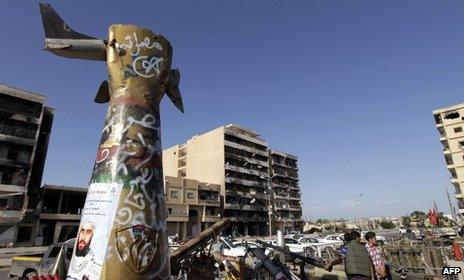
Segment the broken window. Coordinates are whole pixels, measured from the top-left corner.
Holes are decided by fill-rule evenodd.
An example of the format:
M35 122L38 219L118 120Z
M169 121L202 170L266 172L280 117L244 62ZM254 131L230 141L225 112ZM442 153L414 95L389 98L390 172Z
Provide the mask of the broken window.
M5 209L5 208L7 205L8 199L0 199L0 208L1 210Z
M455 127L454 130L455 133L458 133L463 131L462 127Z
M448 119L455 119L460 117L460 114L457 112L453 112L448 114L443 118Z
M26 242L31 240L32 232L32 226L19 226L17 235L16 242Z
M16 150L11 149L8 151L7 158L8 159L13 160L17 160L18 156L18 151Z

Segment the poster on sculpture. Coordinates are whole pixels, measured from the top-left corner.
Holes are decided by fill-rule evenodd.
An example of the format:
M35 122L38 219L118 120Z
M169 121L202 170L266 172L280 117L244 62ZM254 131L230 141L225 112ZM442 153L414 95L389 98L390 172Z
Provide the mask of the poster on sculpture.
M81 221L79 226L72 258L68 272L67 279L80 280L90 280L99 279L106 254L108 241L116 212L122 185L117 183L94 183L89 186L84 208L82 212ZM91 242L94 240L98 240L98 242Z

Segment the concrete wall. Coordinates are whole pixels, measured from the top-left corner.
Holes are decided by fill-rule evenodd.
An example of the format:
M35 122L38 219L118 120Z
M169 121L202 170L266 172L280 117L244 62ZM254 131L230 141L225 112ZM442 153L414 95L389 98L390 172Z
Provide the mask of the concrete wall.
M224 195L225 191L224 180L225 180L224 167L224 130L223 126L201 135L188 140L187 145L187 162L186 171L187 169L186 178L195 179L201 181L221 185L221 195Z
M177 177L177 173L178 155L179 145L175 145L175 146L165 149L162 154L163 170L163 175L166 176L170 176Z

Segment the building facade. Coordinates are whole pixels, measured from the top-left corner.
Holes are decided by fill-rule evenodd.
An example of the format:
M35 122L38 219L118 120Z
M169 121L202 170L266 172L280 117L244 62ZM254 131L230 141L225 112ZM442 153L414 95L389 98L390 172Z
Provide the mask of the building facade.
M297 157L293 155L279 151L270 149L269 152L270 176L270 183L272 187L274 214L274 220L282 224L287 231L301 230L303 226L302 215L302 208L301 193L299 183Z
M436 127L440 135L440 141L443 146L443 152L447 168L450 173L450 180L455 189L454 195L458 203L458 212L461 216L464 215L464 103L435 110L433 113L435 119Z
M168 235L177 235L181 240L194 236L221 219L221 206L220 185L206 183L180 177L175 177L165 176L165 188L166 206L168 215L167 222Z
M174 146L163 151L163 167L165 175L185 177L201 181L205 181L220 185L221 194L224 198L223 216L231 219L232 223L230 230L236 233L244 235L264 235L268 230L268 208L271 202L268 189L269 169L267 142L259 138L259 134L234 124L230 124L193 137L184 144Z
M45 97L34 93L0 84L0 233L0 242L14 240L16 236L23 236L23 231L18 225L29 213L27 209L37 204L49 138L53 121L53 109L45 107Z
M234 124L230 124L190 138L186 143L168 148L163 151L163 166L165 175L182 177L209 182L220 185L220 193L224 197L223 216L231 219L232 223L229 233L244 235L268 235L270 230L269 221L275 225L277 221L282 222L289 228L295 228L295 223L301 219L301 195L299 191L297 167L296 166L297 160L295 156L268 149L267 141L260 138L258 133ZM287 195L276 197L271 194L276 190L284 190L288 191ZM270 164L275 167L275 173L272 178L273 185L271 188L270 175ZM283 201L288 204L288 208L283 208ZM274 155L274 160L269 158Z

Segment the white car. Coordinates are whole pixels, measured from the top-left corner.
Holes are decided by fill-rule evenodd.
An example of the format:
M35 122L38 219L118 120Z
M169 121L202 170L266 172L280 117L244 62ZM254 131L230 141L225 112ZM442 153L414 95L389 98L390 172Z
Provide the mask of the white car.
M297 238L301 236L301 232L299 231L290 231L288 234L284 235L284 238Z
M322 251L324 251L327 247L331 247L334 251L336 246L335 246L331 244L324 243L313 237L302 237L298 239L299 242L305 245L309 245L316 249L315 253L317 257L322 257Z
M331 234L333 235L329 235L323 238L317 239L324 244L331 245L338 247L342 245L343 245L343 237L338 234Z
M259 244L252 241L235 241L232 243L237 247L245 247L244 244L246 242L246 245L250 248L262 248L263 246ZM267 256L269 253L272 249L266 247L264 252Z
M293 238L285 238L285 245L289 248L290 252L291 252L307 256L311 251L315 251L316 250L314 246L307 244L305 244Z
M247 248L241 245L236 245L231 239L227 238L220 238L222 254L226 256L236 257L240 257L245 256Z

